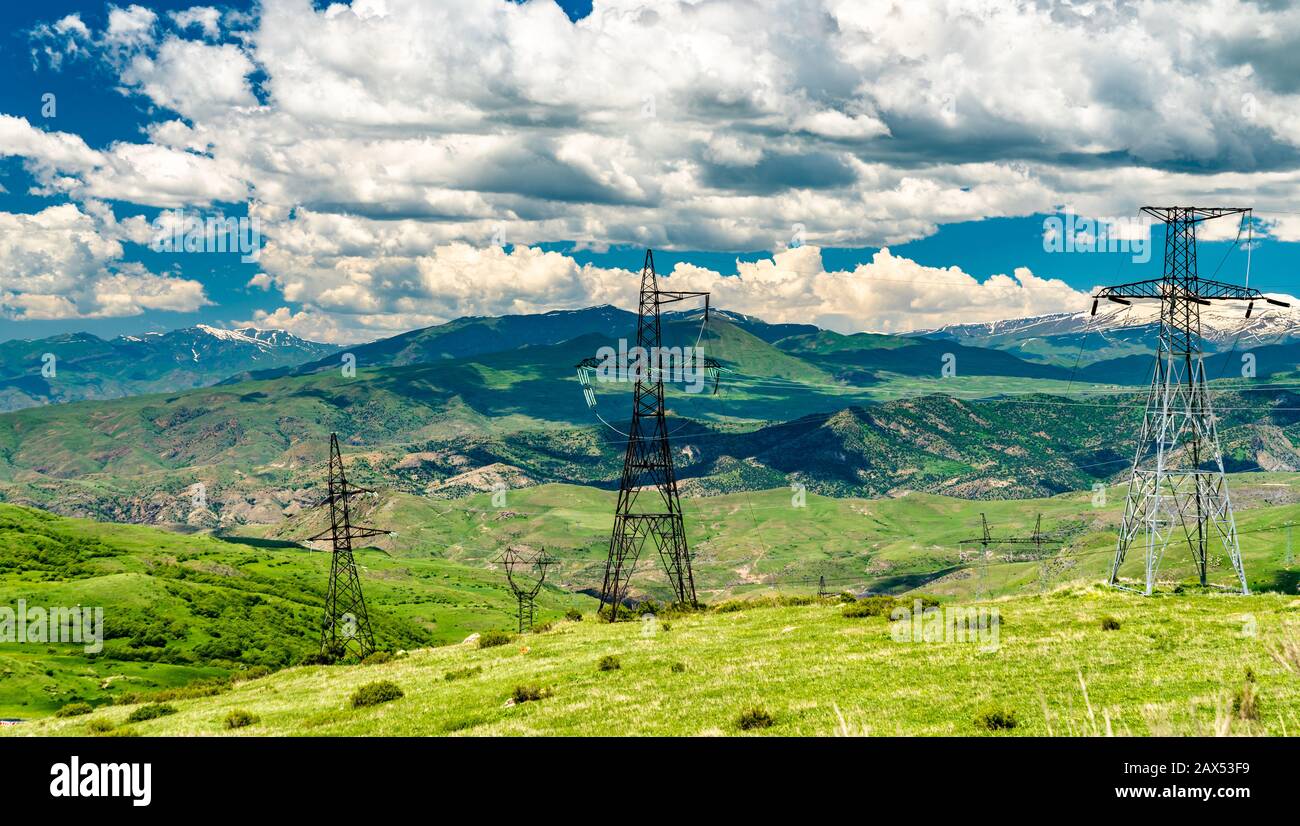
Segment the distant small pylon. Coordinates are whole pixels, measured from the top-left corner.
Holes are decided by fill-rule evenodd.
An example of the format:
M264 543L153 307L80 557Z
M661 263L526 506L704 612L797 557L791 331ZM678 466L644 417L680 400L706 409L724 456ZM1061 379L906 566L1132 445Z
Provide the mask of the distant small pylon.
M830 595L828 590L825 576L821 575L819 578L819 582L818 597L823 598L827 597Z
M518 632L522 633L532 628L534 621L536 597L541 590L548 568L556 561L543 549L534 553L509 548L494 560L505 567L508 584L517 601Z

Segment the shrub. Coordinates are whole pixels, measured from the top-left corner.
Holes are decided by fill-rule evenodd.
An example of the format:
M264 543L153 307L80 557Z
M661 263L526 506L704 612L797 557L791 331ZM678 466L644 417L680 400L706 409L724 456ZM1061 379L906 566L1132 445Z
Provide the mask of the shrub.
M582 612L574 608L569 608L564 615L565 620L576 622L580 622L583 620L583 616Z
M256 680L269 675L273 673L271 668L265 665L255 665L235 674L231 679L242 681L249 681Z
M551 691L532 684L522 684L516 686L512 693L512 698L516 704L521 704L527 702L540 700L550 695Z
M397 685L390 681L378 681L362 686L351 696L351 706L357 708L377 705L399 699L405 695Z
M87 723L87 728L91 733L102 734L111 731L114 727L113 723L106 718L100 717L89 720Z
M64 705L56 713L56 717L70 717L83 715L91 713L94 709L90 704L83 702L73 702Z
M1112 616L1107 615L1101 618L1100 623L1102 631L1113 631L1120 630L1121 624L1119 620Z
M482 649L509 644L513 639L513 635L502 631L488 631L481 634L478 641L478 648Z
M387 651L375 651L362 660L362 665L373 665L382 664L390 662L393 658L391 653Z
M131 723L136 723L145 721L176 713L177 709L169 704L161 703L153 703L141 706L133 711L127 718L126 722Z
M598 663L598 670L604 672L618 670L622 667L618 657L611 655L606 655L601 658Z
M730 613L758 608L801 606L815 604L819 599L814 595L775 595L744 599L736 599L723 602L714 606L712 610L718 613Z
M215 678L210 680L197 681L188 685L149 694L133 693L125 693L115 698L114 703L118 705L132 705L144 702L160 703L177 700L190 699L214 696L228 690L230 686L227 681Z
M847 618L855 618L889 616L897 604L895 598L888 596L868 596L845 606L842 611L842 615Z
M554 628L555 622L551 620L543 623L537 624L530 629L533 634L543 634L548 632Z
M742 730L766 729L772 726L774 722L772 715L764 708L760 706L753 706L742 711L737 722L738 727Z
M671 631L672 626L670 622L661 622L660 626L662 631L666 633Z
M234 709L224 718L224 725L226 729L236 729L254 725L259 722L259 717L246 710L240 709Z
M444 674L444 680L449 682L478 675L483 669L478 666L473 667L467 667L448 672Z
M989 731L1008 730L1016 728L1018 724L1017 717L1013 711L999 707L990 706L985 708L976 716L975 721L977 725Z
M673 673L683 673L687 670L685 664L681 662L674 662L669 669Z

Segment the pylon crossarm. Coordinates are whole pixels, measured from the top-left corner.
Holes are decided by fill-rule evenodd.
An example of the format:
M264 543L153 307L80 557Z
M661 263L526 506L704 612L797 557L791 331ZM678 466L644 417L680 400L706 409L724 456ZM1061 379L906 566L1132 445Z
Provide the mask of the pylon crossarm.
M671 291L657 290L654 292L658 299L658 304L672 303L692 298L703 297L707 297L711 294L706 292Z
M384 535L390 535L393 531L366 527L353 526L349 527L348 537L353 539L360 538L365 538Z
M1179 298L1200 302L1219 300L1263 301L1277 306L1290 307L1288 303L1268 297L1256 289L1200 278L1190 279L1188 287L1161 277L1103 288L1093 295L1094 299L1106 299L1122 303L1134 300L1149 299Z
M1233 215L1246 214L1251 212L1252 208L1228 207L1167 207L1143 206L1140 211L1149 215L1164 223L1176 223L1191 224L1212 219Z

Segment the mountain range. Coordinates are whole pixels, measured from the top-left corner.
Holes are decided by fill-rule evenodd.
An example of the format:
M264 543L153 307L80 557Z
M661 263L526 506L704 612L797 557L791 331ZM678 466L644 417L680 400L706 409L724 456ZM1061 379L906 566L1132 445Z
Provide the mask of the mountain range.
M1050 314L987 322L953 324L907 334L918 337L953 341L970 346L991 348L1010 352L1029 361L1067 365L1084 364L1134 355L1148 355L1155 350L1159 327L1159 305L1154 302L1137 302L1127 305L1105 302L1095 311ZM1260 303L1251 308L1251 318L1246 317L1246 306L1240 302L1218 302L1200 308L1201 331L1207 352L1236 351L1287 344L1300 335L1300 301L1289 295L1270 292L1269 297L1289 303L1289 308Z
M631 399L626 384L597 384L593 408L586 405L573 366L634 331L635 316L608 306L530 316L465 319L348 349L356 358L356 375L340 370L340 353L309 355L295 364L238 373L204 387L18 410L0 416L0 498L66 514L124 521L215 527L283 521L322 498L324 446L330 431L340 433L357 483L443 500L487 490L562 481L609 489L616 488ZM899 496L914 490L978 498L1048 495L1114 479L1124 472L1151 362L1149 351L1074 367L937 337L834 333L806 325L773 325L749 316L720 312L669 314L662 327L666 346L698 343L725 366L718 394L669 391L668 407L682 488L692 496L804 484L809 491L838 496ZM1300 364L1300 342L1289 340L1257 351L1262 382L1221 382L1221 433L1231 470L1300 469L1300 399L1285 380ZM198 332L209 346L268 342L245 331ZM1237 354L1223 351L1208 358L1212 378L1228 371ZM197 507L191 490L201 482L205 501ZM955 377L940 373L948 361L956 365Z
M0 413L52 403L115 398L158 392L166 392L210 385L236 373L297 364L337 350L334 346L305 340L283 331L248 328L228 330L200 324L194 327L107 340L82 332L29 341L16 339L0 343Z

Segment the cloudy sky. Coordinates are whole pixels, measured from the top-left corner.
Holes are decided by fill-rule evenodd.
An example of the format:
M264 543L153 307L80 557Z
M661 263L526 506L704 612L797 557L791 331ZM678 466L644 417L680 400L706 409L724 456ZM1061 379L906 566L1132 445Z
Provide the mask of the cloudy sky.
M551 0L355 0L350 4L284 0L212 6L160 2L143 5L53 1L0 11L0 69L8 79L0 91L0 339L85 330L107 335L206 323L279 327L319 340L355 342L468 315L633 303L639 259L649 246L676 289L712 289L719 305L779 321L811 321L835 329L889 331L1083 308L1093 285L1158 276L1160 234L1149 262L1134 252L1058 252L1044 241L1048 218L1065 212L1099 222L1076 231L1082 243L1110 226L1113 239L1144 230L1122 223L1146 203L1254 206L1249 246L1235 219L1208 228L1201 269L1242 280L1251 246L1251 285L1294 293L1300 258L1300 13L1283 2L873 2L869 0L616 0L557 4ZM157 249L160 232L208 218L246 218L258 233L257 253Z

